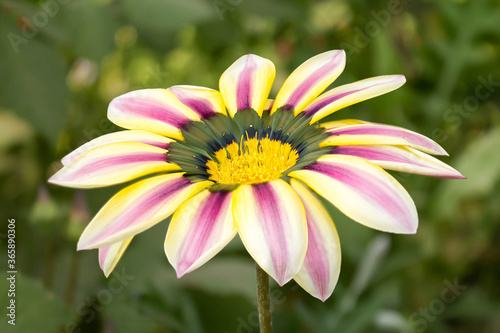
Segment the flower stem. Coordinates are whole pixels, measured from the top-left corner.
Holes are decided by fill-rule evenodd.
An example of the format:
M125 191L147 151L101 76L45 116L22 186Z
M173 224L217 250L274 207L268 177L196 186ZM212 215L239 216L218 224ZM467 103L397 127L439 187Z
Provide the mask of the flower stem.
M256 265L257 293L258 311L259 315L260 331L262 333L272 333L272 327L271 306L270 297L269 278L266 272L257 264Z
M71 307L73 305L74 297L77 285L78 280L78 276L80 257L80 253L75 252L77 253L73 253L70 269L69 271L68 280L66 288L65 297L66 304Z
M44 287L48 290L52 290L53 271L54 269L54 247L53 243L52 238L47 239L47 243L45 251L45 264L43 276L43 283Z

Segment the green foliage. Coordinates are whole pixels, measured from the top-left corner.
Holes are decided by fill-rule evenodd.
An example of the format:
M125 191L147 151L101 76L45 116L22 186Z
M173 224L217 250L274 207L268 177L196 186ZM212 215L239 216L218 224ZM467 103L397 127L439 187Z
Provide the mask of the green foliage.
M342 272L335 293L324 303L313 298L292 282L281 288L273 284L274 327L277 332L493 332L499 330L498 310L500 306L499 278L500 164L500 105L499 101L500 5L498 0L432 1L363 1L167 0L50 0L46 1L0 0L0 209L3 220L16 217L18 274L17 287L18 315L15 329L6 323L3 311L0 332L63 332L69 322L84 332L256 332L254 263L238 238L206 265L178 280L162 249L169 220L135 237L113 274L106 280L98 266L96 250L76 254L75 233L83 226L69 223L76 216L72 210L73 190L49 186L50 202L37 200L37 190L61 165L56 161L81 144L116 129L106 118L106 108L111 99L130 90L188 84L217 88L220 75L232 62L245 53L255 53L273 60L278 71L271 95L275 95L289 73L308 57L330 49L344 48L348 56L346 69L334 86L378 75L402 73L409 81L399 90L335 113L328 120L351 118L403 126L433 138L451 154L441 159L461 171L468 180L437 179L394 173L415 200L421 221L417 235L384 235L353 222L325 202L336 223L342 246ZM89 218L122 186L86 191ZM134 278L109 300L103 299L113 279L123 271ZM444 303L442 294L454 280L467 287L452 301ZM4 264L0 266L0 298L3 309L7 301ZM5 254L6 222L0 229L0 247ZM431 318L421 313L427 309Z

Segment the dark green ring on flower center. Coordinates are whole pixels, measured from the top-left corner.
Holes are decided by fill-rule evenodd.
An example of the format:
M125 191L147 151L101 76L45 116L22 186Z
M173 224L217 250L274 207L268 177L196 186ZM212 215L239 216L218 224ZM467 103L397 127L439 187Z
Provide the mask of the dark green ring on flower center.
M215 155L223 149L234 143L241 147L245 147L245 142L250 139L278 141L285 145L289 145L298 155L296 163L281 174L284 176L291 171L300 169L315 162L318 157L328 153L329 148L320 148L319 145L327 136L323 129L316 124L309 124L310 118L302 114L293 117L293 110L287 110L279 109L271 115L269 111L264 111L261 118L253 109L244 109L237 112L233 118L222 114L217 114L199 121L192 121L185 125L181 130L184 140L169 144L167 156L167 161L178 165L185 173L185 177L192 180L213 180L209 172L207 164L209 161L220 162Z

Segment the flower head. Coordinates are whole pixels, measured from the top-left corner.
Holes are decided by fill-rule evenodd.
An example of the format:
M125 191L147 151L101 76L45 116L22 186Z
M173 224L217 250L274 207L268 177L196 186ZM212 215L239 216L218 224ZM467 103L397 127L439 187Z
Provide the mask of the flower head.
M320 123L323 118L344 107L394 90L404 84L405 78L400 75L379 76L334 88L320 95L341 73L345 65L345 51L334 50L317 55L300 65L285 81L274 101L268 99L275 75L275 67L271 61L252 54L241 57L222 74L219 91L198 86L174 86L167 89L149 89L134 91L118 97L109 104L108 119L127 130L105 135L91 141L63 158L64 167L50 179L51 183L72 187L91 188L121 183L145 176L150 176L121 190L97 214L80 237L78 249L99 248L99 262L106 276L110 273L134 236L173 214L165 241L166 255L180 277L199 267L215 255L238 233L254 260L281 285L293 278L309 293L323 301L332 294L340 272L340 245L334 224L318 197L322 196L353 220L375 229L396 233L414 233L417 228L417 214L414 203L403 187L383 169L440 177L463 178L457 171L427 154L443 155L447 154L438 144L419 134L397 127L351 119Z

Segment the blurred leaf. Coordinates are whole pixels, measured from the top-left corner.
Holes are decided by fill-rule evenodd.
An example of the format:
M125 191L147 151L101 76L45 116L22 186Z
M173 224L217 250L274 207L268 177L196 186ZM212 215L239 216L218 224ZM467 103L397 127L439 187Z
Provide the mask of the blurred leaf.
M32 137L33 133L32 129L29 123L25 122L14 114L9 112L4 112L0 111L0 150L8 149L12 145L18 144L28 140ZM2 169L1 165L3 165L5 161L3 159L0 163L0 170Z
M31 36L27 38L29 39L39 34L41 36L46 37L52 40L63 42L67 40L69 36L66 32L56 20L61 8L59 1L32 1L34 2L38 2L38 4L15 0L3 0L1 4L7 8L6 12L15 17L16 21L20 27L24 26L26 33ZM20 30L18 35L22 35Z
M61 24L69 34L68 42L72 49L78 56L87 58L96 61L101 60L104 56L112 51L114 46L114 34L119 26L117 19L117 13L114 7L108 4L85 0L73 0L62 8L64 12L62 16ZM86 24L91 21L93 24Z
M497 127L469 143L458 159L454 167L469 179L461 180L447 181L436 196L436 202L435 209L438 216L444 218L449 218L456 214L461 200L468 198L479 197L488 195L494 188L500 176L500 154L498 154L498 148L500 145L500 127Z
M35 126L54 146L65 119L68 97L68 92L65 80L66 67L63 59L56 49L35 39L28 39L24 37L19 29L12 20L4 16L0 16L0 30L8 32L0 38L0 73L2 73L2 80L0 80L0 106L10 108Z
M158 332L158 325L148 316L140 312L138 308L133 303L126 299L121 299L119 298L106 305L105 310L108 320L111 320L112 325L115 329L115 332L123 333L150 332Z
M241 7L257 15L264 16L269 16L283 19L292 21L295 18L303 18L304 12L302 7L296 2L288 1L289 2L281 1L270 1L262 0L246 1L242 0L236 1L226 1L230 4L231 2L235 3L240 3ZM236 10L239 5L233 5L232 8Z
M179 29L187 25L200 22L212 18L216 18L216 13L210 4L201 0L186 0L182 1L168 0L145 0L141 1L129 0L123 0L123 11L127 18L135 25L146 33L161 38L162 34Z
M16 313L16 325L12 326L6 322L5 307L10 302L7 294L8 280L5 279L10 276L2 272L0 275L1 284L0 291L0 300L3 310L2 320L0 322L0 332L17 332L21 333L30 332L39 332L42 327L44 332L57 332L59 328L64 328L66 324L75 321L74 312L65 306L52 294L47 292L42 286L40 282L30 277L25 276L20 273L17 274L15 283L16 287L15 295Z
M241 258L214 258L208 262L203 266L195 271L183 277L180 281L183 285L202 290L208 293L212 293L220 295L225 295L236 294L247 297L251 302L256 298L255 275L255 265L252 261Z

